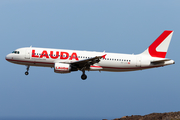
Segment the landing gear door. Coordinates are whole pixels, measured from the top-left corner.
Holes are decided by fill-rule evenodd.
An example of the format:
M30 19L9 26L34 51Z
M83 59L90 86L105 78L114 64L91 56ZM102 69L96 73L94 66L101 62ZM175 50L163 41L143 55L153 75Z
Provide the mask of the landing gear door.
M25 52L25 59L30 59L30 48L27 48Z
M136 67L141 67L141 57L139 55L136 59Z

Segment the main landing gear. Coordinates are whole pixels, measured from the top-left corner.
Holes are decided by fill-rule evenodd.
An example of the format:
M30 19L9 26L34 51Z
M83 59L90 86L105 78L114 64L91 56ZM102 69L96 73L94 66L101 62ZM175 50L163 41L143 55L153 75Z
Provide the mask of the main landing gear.
M84 73L81 75L81 79L84 80L88 79L87 78L87 75L85 74L85 70L81 71Z
M27 71L26 70L25 75L28 75L29 74L28 70L29 72L29 66L30 68L29 64L26 69Z
M82 81L83 80L87 79L87 75L86 74L82 74L81 77Z

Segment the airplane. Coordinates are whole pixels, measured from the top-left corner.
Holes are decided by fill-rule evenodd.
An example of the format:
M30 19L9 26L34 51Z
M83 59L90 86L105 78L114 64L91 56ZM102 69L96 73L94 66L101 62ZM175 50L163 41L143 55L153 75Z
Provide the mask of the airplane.
M28 75L30 66L34 66L49 67L54 68L54 72L57 73L70 73L74 71L82 71L81 79L83 80L87 79L87 74L86 76L85 71L99 71L122 72L131 71L142 70L152 68L160 67L173 64L175 63L175 61L167 58L165 58L173 33L173 31L169 30L165 30L145 51L139 54L122 54L118 53L100 52L87 51L73 50L61 49L41 48L35 47L29 46L31 47L25 47L17 49L11 53L6 56L5 59L10 62L13 63L27 66L27 70L24 75Z

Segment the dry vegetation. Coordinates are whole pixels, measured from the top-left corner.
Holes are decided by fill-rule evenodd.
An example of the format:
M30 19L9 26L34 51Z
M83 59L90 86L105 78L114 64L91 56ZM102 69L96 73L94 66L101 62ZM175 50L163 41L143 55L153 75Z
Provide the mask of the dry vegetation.
M142 116L140 115L125 116L124 116L121 118L117 118L113 120L180 120L180 110L179 112L175 112L163 113L154 113Z

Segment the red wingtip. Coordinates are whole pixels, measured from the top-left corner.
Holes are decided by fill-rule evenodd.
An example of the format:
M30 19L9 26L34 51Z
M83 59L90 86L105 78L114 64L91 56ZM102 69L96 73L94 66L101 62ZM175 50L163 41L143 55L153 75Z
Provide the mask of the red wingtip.
M100 57L104 58L102 59L105 59L105 57L107 54L104 55Z

